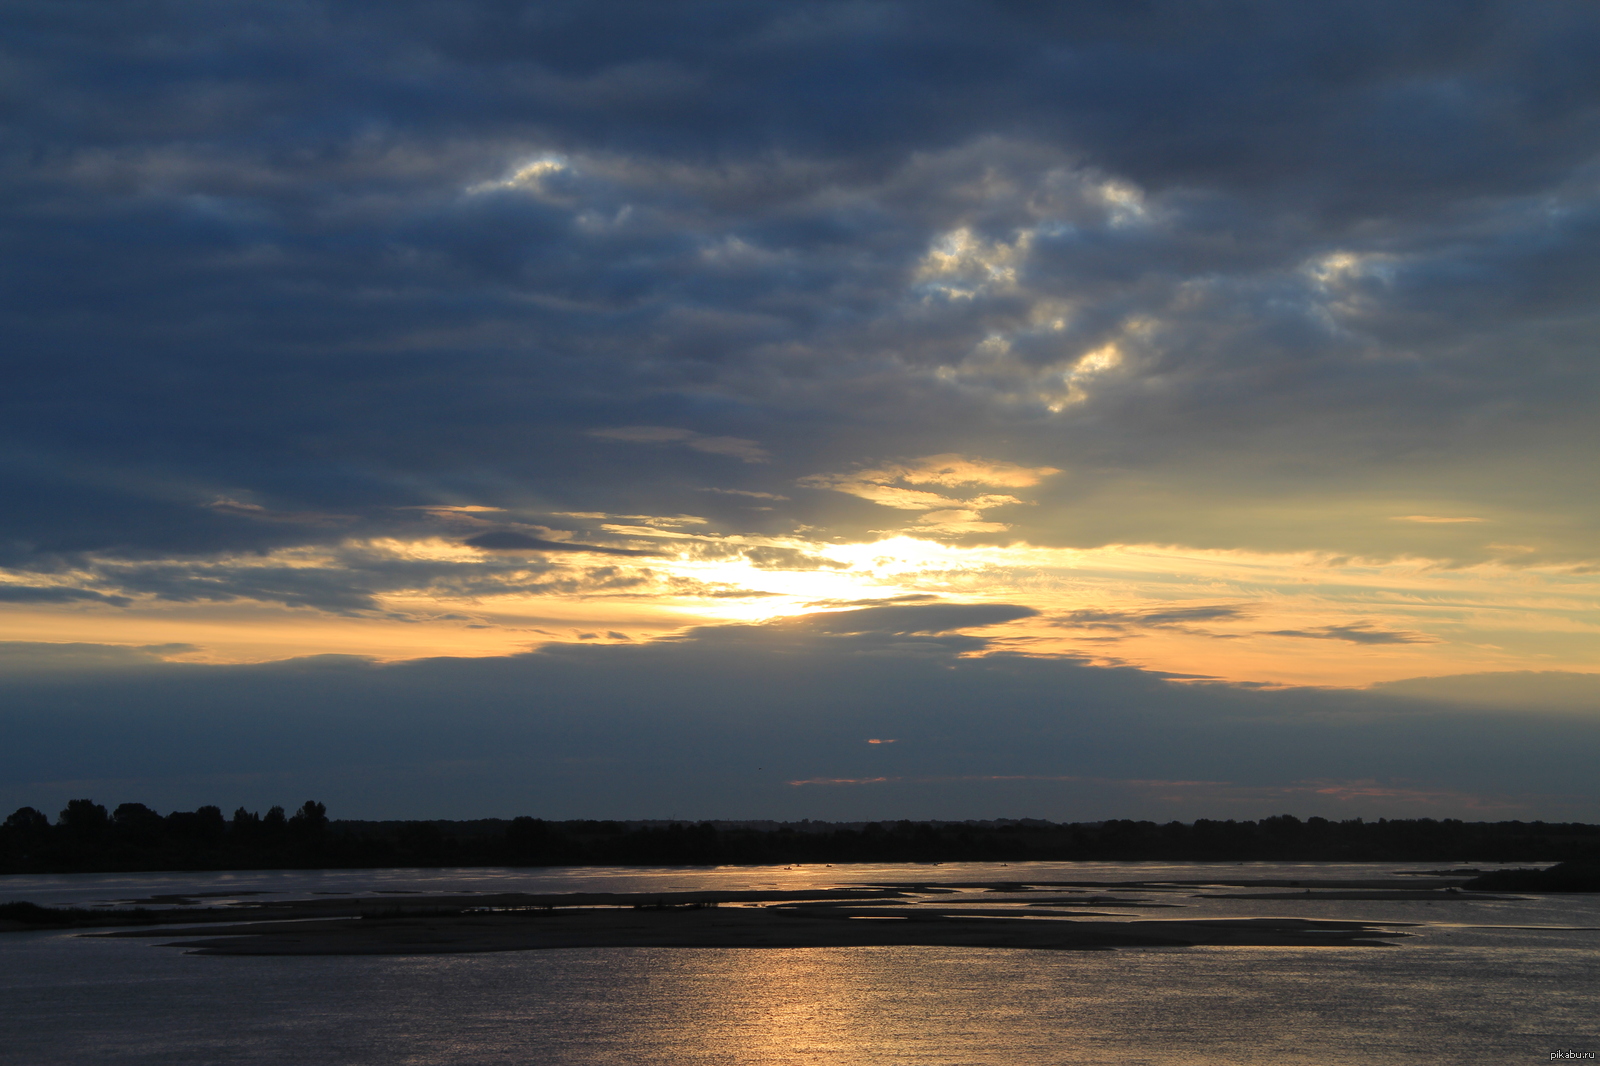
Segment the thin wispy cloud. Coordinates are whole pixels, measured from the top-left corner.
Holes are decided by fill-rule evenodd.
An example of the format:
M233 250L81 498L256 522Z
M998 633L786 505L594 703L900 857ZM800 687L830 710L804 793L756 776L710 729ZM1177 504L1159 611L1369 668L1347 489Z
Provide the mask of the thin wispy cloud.
M1310 630L1281 630L1267 631L1266 635L1342 641L1364 645L1383 645L1429 643L1433 640L1422 634L1381 629L1370 623L1355 623L1347 625L1329 625Z

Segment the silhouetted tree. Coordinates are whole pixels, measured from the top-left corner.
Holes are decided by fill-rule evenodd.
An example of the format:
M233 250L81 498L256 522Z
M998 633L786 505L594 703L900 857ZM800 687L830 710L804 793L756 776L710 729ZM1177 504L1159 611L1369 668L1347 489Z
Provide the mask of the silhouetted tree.
M45 814L31 807L22 807L7 817L0 829L0 853L8 864L13 866L30 860L35 853L48 844L51 828L48 818Z
M303 838L313 838L321 835L326 829L328 822L325 805L319 802L308 800L302 806L289 820L289 826L292 833Z
M516 865L539 865L546 861L550 850L551 836L548 824L542 820L522 815L512 820L505 832L505 840L509 861Z
M193 812L174 811L167 816L166 823L169 834L174 840L181 841L186 848L208 850L221 847L226 837L226 824L219 808L215 806L204 806Z
M4 823L4 830L25 834L42 834L50 828L49 818L43 813L31 807L26 806L20 808L7 817Z
M59 815L57 825L71 840L81 843L97 841L103 838L111 822L105 807L95 803L90 799L76 799L68 802L67 806Z
M263 816L261 828L263 841L268 847L281 848L285 843L287 836L287 822L283 806L274 806Z
M200 843L207 848L221 848L226 840L227 824L220 808L214 805L208 805L197 808L195 816Z
M231 843L236 847L250 847L256 845L262 837L262 820L260 815L240 807L233 814L229 834Z
M140 849L150 848L158 843L164 835L164 820L157 812L140 803L123 803L117 807L112 817L113 836L118 846Z

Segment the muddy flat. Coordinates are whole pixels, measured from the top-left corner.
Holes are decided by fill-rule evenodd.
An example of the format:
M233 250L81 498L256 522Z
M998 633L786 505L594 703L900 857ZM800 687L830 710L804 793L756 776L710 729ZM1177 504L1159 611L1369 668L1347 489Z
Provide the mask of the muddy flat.
M1090 922L944 916L857 914L762 908L711 908L695 910L616 910L262 923L194 931L171 945L208 955L403 955L607 947L810 947L906 945L1067 950L1210 945L1253 946L1380 946L1403 932L1360 923L1273 919L1149 922ZM173 931L141 931L98 935L171 937Z
M612 947L798 947L910 945L1065 950L1205 946L1386 946L1408 936L1405 923L1292 917L1169 918L1128 914L1132 907L1182 908L1196 897L1298 901L1466 901L1517 898L1461 891L1455 879L1269 880L1106 882L861 882L828 888L640 893L585 892L557 894L493 893L346 895L294 900L232 900L219 905L132 914L39 911L55 925L123 925L116 931L87 935L154 938L195 953L213 955L399 955Z

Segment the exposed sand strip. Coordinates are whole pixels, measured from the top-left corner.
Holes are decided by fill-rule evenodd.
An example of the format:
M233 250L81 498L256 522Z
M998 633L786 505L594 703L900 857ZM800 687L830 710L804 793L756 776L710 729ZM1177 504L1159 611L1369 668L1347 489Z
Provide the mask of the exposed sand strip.
M1083 921L1100 913L947 906L935 899L910 907L896 892L856 893L848 901L817 892L589 894L560 897L412 897L401 906L367 904L363 917L328 915L325 901L311 901L296 918L181 931L170 929L127 930L94 935L117 937L197 938L168 942L205 955L399 955L603 947L795 947L909 945L1069 950L1210 945L1253 946L1380 946L1404 934L1392 923L1266 918L1191 920Z

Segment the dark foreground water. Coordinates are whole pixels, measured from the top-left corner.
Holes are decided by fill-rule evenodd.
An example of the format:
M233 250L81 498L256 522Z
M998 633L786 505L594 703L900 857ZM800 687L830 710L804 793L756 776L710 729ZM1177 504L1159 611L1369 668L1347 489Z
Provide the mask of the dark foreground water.
M1136 950L1068 952L927 948L717 949L591 949L454 956L265 958L191 956L152 940L104 940L48 932L0 935L0 1062L188 1065L192 1063L351 1064L920 1064L1215 1063L1548 1063L1552 1051L1600 1052L1600 898L1567 896L1526 901L1425 904L1194 900L1171 917L1235 914L1346 917L1418 922L1416 936L1393 948ZM135 875L0 879L0 897L83 903L180 891L264 891L278 898L327 892L719 888L891 879L1140 879L1218 876L1382 876L1400 867L1167 867L1094 865L945 866L627 871L354 871L325 874Z

